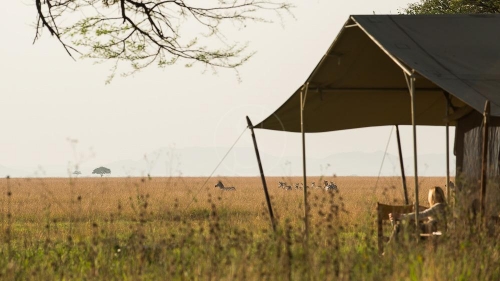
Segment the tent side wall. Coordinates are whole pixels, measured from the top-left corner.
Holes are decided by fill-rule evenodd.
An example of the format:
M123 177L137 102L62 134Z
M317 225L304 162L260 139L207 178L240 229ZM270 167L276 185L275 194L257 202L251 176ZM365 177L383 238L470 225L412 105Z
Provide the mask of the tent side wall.
M474 111L457 121L455 143L457 186L457 199L461 201L466 206L473 206L473 201L480 198L480 186L482 154L483 128L482 121L484 117L478 111ZM498 203L500 200L500 187L499 183L500 175L500 118L496 117L490 117L488 148L487 171L487 189L486 200L487 212L491 214L498 213L500 210Z

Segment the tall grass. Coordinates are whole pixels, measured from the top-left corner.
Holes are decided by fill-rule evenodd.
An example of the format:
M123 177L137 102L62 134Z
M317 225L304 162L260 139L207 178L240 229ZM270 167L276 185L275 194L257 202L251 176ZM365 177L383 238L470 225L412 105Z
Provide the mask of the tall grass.
M494 235L478 231L459 220L454 222L455 228L436 244L409 239L404 243L388 248L383 257L378 254L375 230L375 201L402 204L402 192L397 178L383 178L375 189L376 178L364 177L336 177L335 181L341 192L328 192L321 189L309 189L310 229L308 237L304 234L302 192L298 190L286 191L277 187L281 178L268 178L268 186L278 223L276 234L272 231L259 178L221 178L226 184L237 187L235 192L224 192L214 187L215 179L202 188L204 178L93 178L63 179L5 179L0 181L1 194L0 199L2 234L0 262L0 280L291 280L500 280L500 248ZM426 202L427 189L445 181L441 178L421 178L421 202ZM288 182L300 182L300 178L288 178ZM318 182L319 178L308 179Z

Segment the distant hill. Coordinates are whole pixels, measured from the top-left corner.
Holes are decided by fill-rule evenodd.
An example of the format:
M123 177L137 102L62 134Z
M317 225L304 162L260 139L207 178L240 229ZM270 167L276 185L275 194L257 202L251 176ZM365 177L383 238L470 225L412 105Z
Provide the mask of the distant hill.
M137 176L150 174L156 176L175 176L179 175L190 176L209 176L213 171L215 175L238 176L258 176L259 172L255 154L253 148L234 148L227 156L224 161L220 163L228 148L188 148L172 150L161 149L147 155L146 159L119 161L105 165L112 170L114 174ZM381 171L380 170L384 153L380 152L369 153L359 152L336 153L324 158L307 158L307 169L308 175L329 175L346 176L350 175L369 176L376 176L380 173L384 176L400 175L400 170L398 157L390 154L386 155ZM279 157L267 154L261 154L265 174L271 176L290 176L302 174L302 159L298 157ZM444 176L446 171L445 162L445 155L437 154L419 155L419 175L426 176ZM404 159L406 175L413 175L413 157ZM454 171L455 161L453 156L450 166ZM214 171L220 162L219 167Z
M19 169L15 169L3 166L4 165L0 165L0 177L4 178L8 176L13 177L23 177L27 176L28 173L25 171Z
M211 174L229 176L258 176L259 172L253 147L236 147L228 154L224 161L220 162L229 148L204 148L195 147L178 149L162 148L147 154L141 158L116 161L102 165L112 170L111 177L133 176L176 176L207 176ZM336 153L323 158L307 158L307 173L311 176L329 175L346 176L352 175L363 176L377 176L379 172L383 176L395 176L400 175L399 161L397 155L386 154L382 169L381 166L384 153L380 151L372 153L354 152ZM264 171L267 176L296 176L302 174L302 157L277 156L264 153L260 155L263 163ZM31 169L19 169L0 166L0 176L27 177L25 176L69 177L68 166L57 166L43 167L42 172L25 172L40 170L35 168ZM445 176L445 154L440 154L419 155L419 176ZM406 175L413 175L413 158L408 157L404 159ZM92 176L91 172L95 167L83 167L79 168L82 173L81 177ZM451 161L450 166L453 173L455 165L455 157Z

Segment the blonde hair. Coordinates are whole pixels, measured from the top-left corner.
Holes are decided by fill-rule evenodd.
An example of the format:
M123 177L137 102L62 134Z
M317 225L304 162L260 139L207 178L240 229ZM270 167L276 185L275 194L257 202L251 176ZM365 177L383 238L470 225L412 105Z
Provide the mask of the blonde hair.
M435 186L429 190L429 202L431 205L432 206L438 203L445 203L445 197L444 192L441 187L437 186Z

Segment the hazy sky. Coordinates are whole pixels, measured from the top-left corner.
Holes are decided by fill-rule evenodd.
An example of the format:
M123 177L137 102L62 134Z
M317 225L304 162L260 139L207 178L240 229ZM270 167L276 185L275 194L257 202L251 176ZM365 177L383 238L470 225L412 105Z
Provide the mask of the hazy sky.
M249 115L255 124L277 109L306 79L327 49L350 14L381 14L396 13L411 0L352 0L348 1L326 0L304 0L292 1L297 6L293 11L296 19L285 17L284 24L257 24L236 33L228 31L239 40L249 42L251 50L257 51L256 55L240 69L241 83L232 71L220 70L217 74L203 73L203 67L186 68L181 64L161 69L153 66L131 77L118 77L109 85L104 84L109 72L110 64L95 65L91 60L72 60L56 40L45 31L42 39L33 45L35 9L31 0L11 0L2 4L4 13L0 20L2 60L0 66L0 92L2 131L0 138L0 165L11 167L29 167L61 165L78 162L92 166L125 159L139 159L145 154L162 147L229 147L246 127L245 116ZM307 150L310 158L339 152L360 151L365 152L384 151L391 127L383 127L307 135ZM276 155L297 155L301 153L300 134L256 130L261 150ZM445 131L443 127L435 128L420 127L418 131L419 154L445 153ZM405 126L402 130L404 155L410 156L412 152L410 128ZM237 145L243 147L251 146L251 134L247 133ZM389 148L389 153L398 154L393 140ZM68 139L77 140L73 145Z

